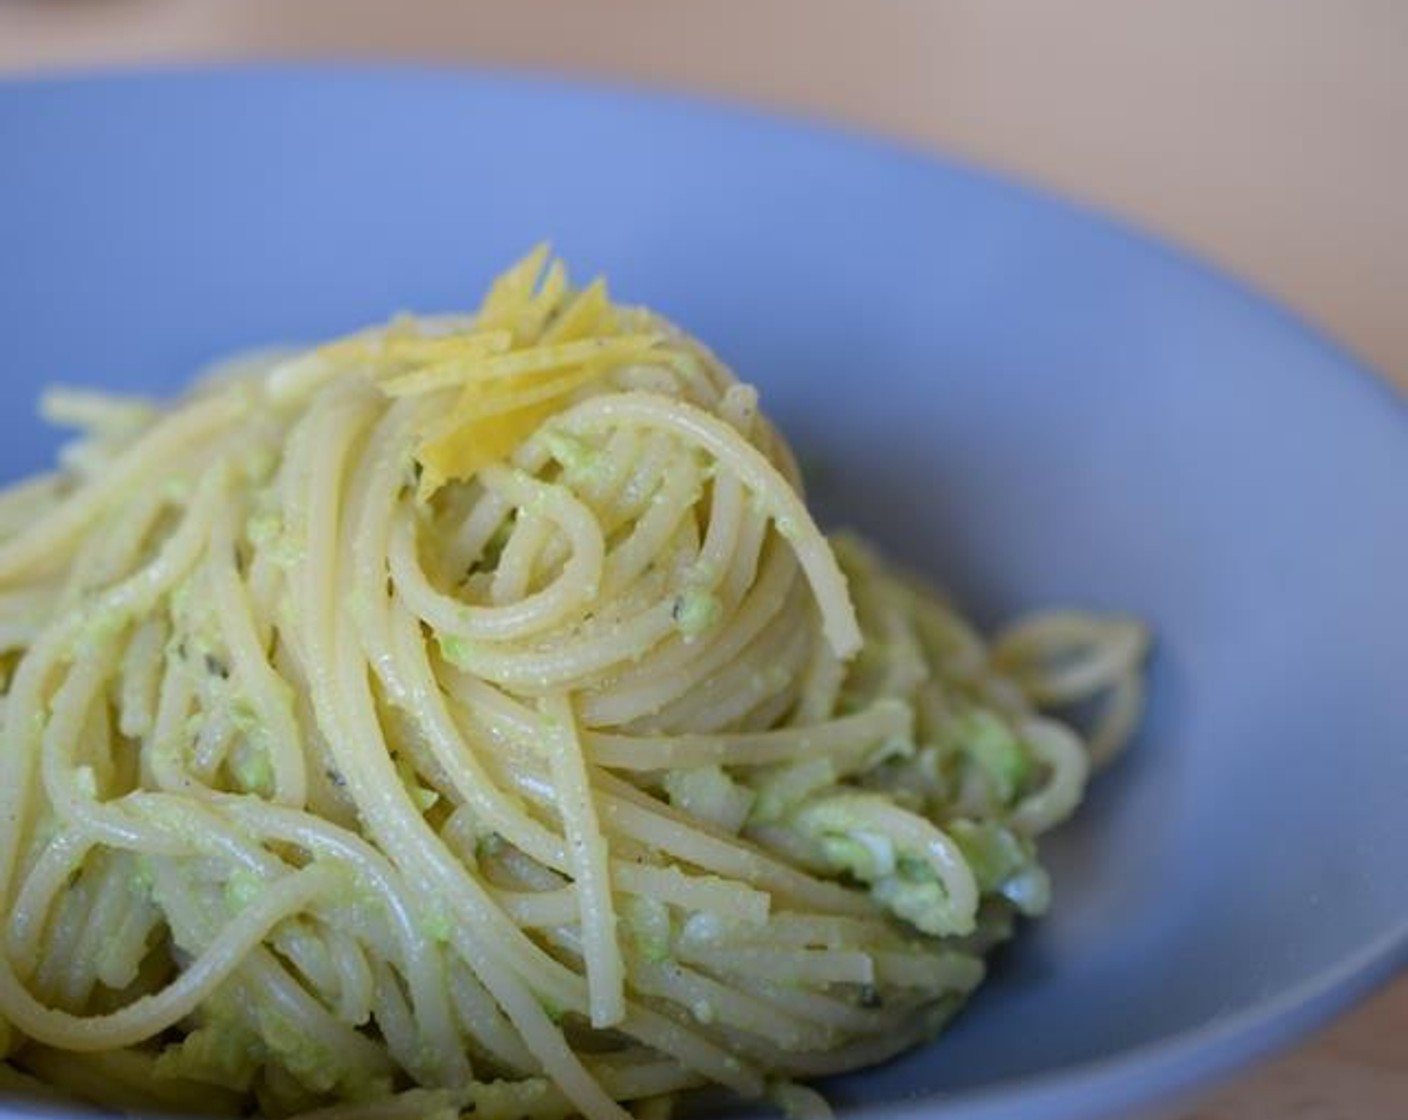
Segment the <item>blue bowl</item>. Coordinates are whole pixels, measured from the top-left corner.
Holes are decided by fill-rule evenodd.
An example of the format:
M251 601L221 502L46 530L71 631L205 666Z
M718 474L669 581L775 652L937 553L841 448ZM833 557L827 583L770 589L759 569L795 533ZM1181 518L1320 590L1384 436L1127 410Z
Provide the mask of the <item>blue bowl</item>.
M0 84L0 425L0 477L11 480L48 462L57 442L30 417L39 386L65 380L160 392L177 386L201 360L249 345L326 336L402 309L468 307L491 274L544 236L581 272L606 271L623 297L656 305L707 339L751 382L805 456L823 463L822 507L944 583L988 623L1041 604L1069 603L1134 611L1159 635L1148 719L1129 757L1097 783L1085 812L1049 844L1058 897L1051 918L1025 931L978 1000L942 1040L881 1070L837 1081L830 1091L852 1116L985 1120L1126 1115L1286 1043L1387 978L1408 954L1408 757L1399 726L1408 705L1408 427L1400 399L1336 348L1237 284L1105 220L982 173L821 128L672 99L510 77L388 69L272 68Z

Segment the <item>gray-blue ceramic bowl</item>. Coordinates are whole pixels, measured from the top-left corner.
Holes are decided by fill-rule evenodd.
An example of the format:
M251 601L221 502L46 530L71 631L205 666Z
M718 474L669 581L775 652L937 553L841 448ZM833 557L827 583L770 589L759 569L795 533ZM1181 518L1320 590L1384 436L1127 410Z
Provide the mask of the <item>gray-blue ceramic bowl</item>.
M751 382L804 455L824 463L823 507L943 582L987 622L1042 604L1074 603L1132 611L1149 618L1159 638L1147 723L1127 759L1097 783L1086 810L1049 845L1058 897L1050 919L1025 931L989 986L944 1039L892 1065L830 1086L848 1116L995 1120L1129 1115L1287 1042L1390 976L1408 948L1408 686L1408 426L1401 400L1343 353L1232 281L1106 221L984 174L816 127L670 99L498 76L391 70L297 68L53 80L0 85L0 476L10 479L45 464L56 443L31 417L35 390L56 379L156 391L176 386L200 360L247 345L324 336L404 308L466 307L494 271L545 236L581 271L606 270L623 297L657 305L709 340Z

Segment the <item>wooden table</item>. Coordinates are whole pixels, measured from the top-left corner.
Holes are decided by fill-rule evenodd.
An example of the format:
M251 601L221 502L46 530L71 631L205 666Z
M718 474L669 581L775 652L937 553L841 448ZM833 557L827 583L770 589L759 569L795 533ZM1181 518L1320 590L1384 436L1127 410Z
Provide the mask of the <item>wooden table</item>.
M1181 242L1273 293L1408 389L1408 4L1379 0L903 0L346 0L0 0L0 71L178 59L351 55L507 64L680 87L820 115L975 159L1052 186ZM1309 1043L1224 1088L1181 1120L1390 1120L1408 1115L1408 984L1407 977Z

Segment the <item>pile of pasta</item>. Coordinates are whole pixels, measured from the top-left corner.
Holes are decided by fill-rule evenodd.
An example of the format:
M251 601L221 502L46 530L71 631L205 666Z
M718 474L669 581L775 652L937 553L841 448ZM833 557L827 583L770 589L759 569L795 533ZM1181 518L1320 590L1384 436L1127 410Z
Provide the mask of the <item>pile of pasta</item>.
M985 953L1049 900L1035 841L1077 807L1090 767L1120 748L1138 717L1145 630L1130 619L1058 611L1025 620L987 644L949 604L852 538L823 536L808 512L794 458L746 386L698 343L653 313L612 303L601 281L576 289L542 249L501 276L474 315L401 320L311 350L252 356L224 365L171 405L66 389L45 398L49 419L81 430L55 470L0 495L0 1060L0 1089L68 1093L118 1108L340 1117L664 1117L682 1092L715 1085L803 1113L825 1107L799 1081L875 1064L935 1034L983 979ZM1036 709L1086 701L1099 709L1085 736Z

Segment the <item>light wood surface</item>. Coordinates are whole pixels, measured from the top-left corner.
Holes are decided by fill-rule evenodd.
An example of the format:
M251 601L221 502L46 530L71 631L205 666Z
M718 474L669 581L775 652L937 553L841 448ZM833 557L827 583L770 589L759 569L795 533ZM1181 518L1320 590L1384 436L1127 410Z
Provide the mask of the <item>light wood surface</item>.
M819 115L971 158L1054 187L1178 241L1268 290L1408 389L1408 3L1394 0L575 0L0 0L0 71L22 72L119 63L259 57L388 57L520 66L686 89ZM1243 1076L1185 1115L1187 1120L1390 1120L1408 1116L1408 981L1407 977L1300 1049Z

